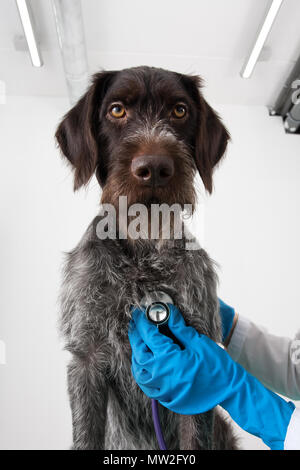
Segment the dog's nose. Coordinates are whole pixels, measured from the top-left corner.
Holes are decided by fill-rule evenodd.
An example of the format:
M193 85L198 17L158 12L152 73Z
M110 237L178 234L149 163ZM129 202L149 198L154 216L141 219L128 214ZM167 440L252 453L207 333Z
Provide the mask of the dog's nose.
M150 155L141 155L143 156L138 156L133 159L131 165L131 171L133 176L137 179L139 183L148 186L165 186L169 182L172 177L174 173L174 165L173 160L170 156Z

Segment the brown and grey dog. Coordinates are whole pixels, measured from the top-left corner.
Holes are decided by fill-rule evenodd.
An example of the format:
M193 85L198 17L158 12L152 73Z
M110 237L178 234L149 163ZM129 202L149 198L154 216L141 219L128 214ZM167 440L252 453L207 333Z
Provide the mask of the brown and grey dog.
M138 305L144 295L154 290L162 290L171 295L187 323L216 341L222 341L216 290L216 278L213 263L203 249L186 250L185 235L180 239L161 240L141 239L137 241L123 237L102 239L97 236L97 225L102 218L97 216L91 224L79 244L67 257L61 298L62 304L61 326L67 349L73 354L68 370L68 382L73 422L73 448L78 449L158 449L152 422L150 399L144 395L134 381L131 372L131 351L127 335L131 305ZM201 82L199 78L149 67L139 67L130 69L96 74L88 91L63 119L58 128L56 138L62 152L74 169L74 188L87 184L94 172L102 189L102 203L111 203L118 210L119 196L127 196L128 204L143 203L148 209L154 204L195 205L194 177L198 169L207 192L212 192L212 171L225 152L229 135L218 116L205 100L199 89ZM181 416L161 407L160 411L163 430L169 449L234 449L236 444L230 425L214 410L195 416ZM117 223L117 233L125 230Z

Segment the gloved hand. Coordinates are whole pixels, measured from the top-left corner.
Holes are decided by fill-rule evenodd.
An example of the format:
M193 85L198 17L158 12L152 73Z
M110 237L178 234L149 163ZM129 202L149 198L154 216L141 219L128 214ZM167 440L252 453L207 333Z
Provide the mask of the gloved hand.
M235 311L232 307L228 305L219 298L219 313L221 318L222 324L222 341L224 345L231 331L233 324L235 315Z
M144 393L151 398L156 399L163 405L176 413L192 415L205 412L220 404L244 430L259 437L272 449L283 449L288 425L295 407L264 387L261 383L238 364L233 361L226 351L204 335L199 335L194 328L186 326L183 318L176 307L169 305L171 310L168 326L186 349L182 350L172 340L158 331L157 327L148 321L143 311L136 309L132 312L132 318L129 329L129 338L132 349L132 372L136 381Z

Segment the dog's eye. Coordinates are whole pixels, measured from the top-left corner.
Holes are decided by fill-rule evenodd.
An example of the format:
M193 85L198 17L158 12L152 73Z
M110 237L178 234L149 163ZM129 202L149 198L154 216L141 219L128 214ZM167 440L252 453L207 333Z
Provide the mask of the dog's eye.
M124 117L126 113L125 109L123 105L119 103L115 103L117 104L113 104L110 109L110 114L115 118L119 119Z
M180 119L184 117L185 117L187 110L185 105L183 104L178 104L173 108L172 115L176 118Z

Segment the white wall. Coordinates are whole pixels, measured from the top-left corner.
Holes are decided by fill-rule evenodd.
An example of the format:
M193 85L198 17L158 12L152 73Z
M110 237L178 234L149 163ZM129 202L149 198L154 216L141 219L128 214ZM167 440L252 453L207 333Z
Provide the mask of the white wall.
M6 365L0 365L0 449L41 449L68 448L71 441L71 421L66 390L65 370L66 354L61 352L56 325L58 313L57 296L60 278L61 253L75 245L97 210L99 192L96 182L92 181L89 191L73 195L70 171L61 163L54 145L53 135L56 124L69 104L63 99L23 97L8 97L6 105L0 105L0 169L1 173L0 198L1 211L0 326L0 339L6 342ZM234 139L226 159L216 174L214 195L205 202L205 245L210 254L220 265L220 295L237 308L239 312L268 327L276 334L294 335L299 326L297 318L300 301L298 282L300 224L298 218L300 198L300 159L299 150L300 136L285 136L280 119L269 117L264 107L218 107ZM258 440L247 436L243 443L245 448L263 447Z
M264 107L217 106L231 133L232 139L226 158L215 174L215 191L212 197L207 200L205 238L206 248L222 267L220 274L220 294L242 313L272 329L275 334L294 335L296 329L300 327L299 320L300 291L299 282L300 250L299 246L300 232L299 210L300 202L300 135L285 135L281 119L277 117L270 117Z
M89 193L73 196L70 172L62 163L54 144L54 130L59 118L66 111L67 101L62 99L42 99L30 97L8 97L6 105L0 106L0 170L2 177L0 188L1 219L0 318L0 338L6 342L6 366L0 365L0 448L69 448L71 441L71 420L66 392L65 373L65 354L58 340L57 329L58 306L57 301L62 253L76 244L97 209L98 189L95 184Z

